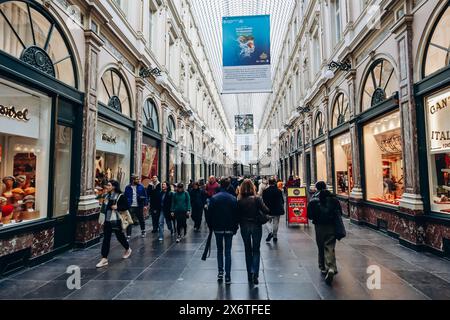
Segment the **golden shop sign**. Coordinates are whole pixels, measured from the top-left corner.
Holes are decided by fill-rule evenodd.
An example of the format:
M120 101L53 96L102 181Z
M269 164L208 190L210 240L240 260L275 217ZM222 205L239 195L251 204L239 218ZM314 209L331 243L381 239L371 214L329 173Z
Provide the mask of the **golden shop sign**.
M27 122L31 119L28 118L28 109L25 108L21 110L16 110L16 106L5 106L0 104L0 116L16 120Z
M431 96L426 99L427 113L428 136L430 143L430 151L434 153L450 151L450 87Z

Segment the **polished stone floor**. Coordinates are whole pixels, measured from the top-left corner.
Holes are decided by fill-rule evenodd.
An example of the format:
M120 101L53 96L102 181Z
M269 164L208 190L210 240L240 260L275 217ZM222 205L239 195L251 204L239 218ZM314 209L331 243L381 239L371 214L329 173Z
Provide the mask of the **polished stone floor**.
M278 244L265 243L265 234L261 248L262 253L260 284L256 286L248 284L245 270L244 249L240 233L234 238L232 256L232 283L229 287L216 281L216 251L213 243L211 257L206 261L200 260L207 234L205 225L200 233L194 233L190 220L187 238L177 244L167 233L163 243L159 242L156 235L149 233L144 240L138 236L138 226L134 228L135 235L130 242L133 252L129 260L122 260L123 250L113 236L109 267L97 270L94 265L99 261L100 244L88 249L67 252L42 265L16 273L0 281L0 299L84 299L195 300L230 299L245 300L249 299L292 300L339 299L421 299L450 299L450 261L425 253L418 253L399 245L398 241L376 231L346 223L348 236L336 246L339 272L332 286L327 286L317 267L317 251L314 240L314 227L288 228L282 223ZM381 274L381 289L369 290L366 284L368 276L367 267L372 265L380 266ZM66 271L71 264L81 268L81 289L69 289L66 281L70 275Z

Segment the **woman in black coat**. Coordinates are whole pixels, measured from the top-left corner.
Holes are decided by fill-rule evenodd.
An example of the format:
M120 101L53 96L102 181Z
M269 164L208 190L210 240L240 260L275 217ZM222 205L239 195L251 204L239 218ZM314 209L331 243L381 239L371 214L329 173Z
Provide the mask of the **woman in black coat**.
M167 182L163 182L161 186L161 191L156 195L158 200L154 202L154 210L159 212L159 241L164 241L164 221L166 222L167 226L170 231L172 236L174 234L175 226L175 219L171 216L171 212L172 194L170 184Z
M284 204L284 200L282 192L277 188L275 179L271 178L269 181L269 187L263 191L262 197L264 202L269 209L270 210L271 222L266 224L266 227L268 231L268 237L266 238L266 242L270 242L273 237L273 242L277 242L277 236L280 218L280 216L285 214Z
M111 234L114 232L119 242L126 250L122 258L126 259L130 256L132 251L127 240L123 230L119 212L128 210L129 208L128 201L126 197L120 189L120 184L114 180L110 180L106 186L107 192L101 210L101 214L105 218L102 222L104 226L104 235L101 252L102 258L100 262L95 266L98 268L104 267L108 265L108 259L107 259L110 249Z
M201 189L200 188L200 183L196 182L192 184L192 188L189 192L191 202L192 212L192 218L194 222L194 231L197 232L200 230L201 222L202 222L203 210L206 203L207 195L205 191Z

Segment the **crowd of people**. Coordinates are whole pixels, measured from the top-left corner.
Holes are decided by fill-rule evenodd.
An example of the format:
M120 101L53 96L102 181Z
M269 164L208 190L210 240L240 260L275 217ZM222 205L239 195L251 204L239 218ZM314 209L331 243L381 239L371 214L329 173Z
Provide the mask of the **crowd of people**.
M263 234L263 225L267 231L266 242L277 242L280 217L286 213L284 194L288 187L300 187L300 180L291 176L286 183L275 177L223 177L218 180L213 175L206 181L191 181L186 189L183 183L172 185L167 182L160 182L156 175L146 189L141 183L138 175L132 175L130 183L122 193L118 181L110 180L99 192L97 197L101 205L101 211L99 222L103 225L104 235L101 253L102 258L97 265L98 269L107 266L111 237L113 232L125 250L124 259L130 257L132 250L129 244L134 222L139 222L142 237L146 237L145 211L151 216L152 233L158 234L158 241L164 241L165 225L178 244L187 235L187 220L192 218L194 225L194 232L200 232L204 215L210 235L205 251L209 250L211 236L215 236L217 250L218 272L218 280L231 284L231 259L232 241L239 229L245 249L245 258L249 284L259 284L260 256L260 246ZM336 240L336 219L342 214L339 202L327 189L324 181L316 184L317 192L313 196L308 206L308 217L315 223L316 238L319 254L319 268L325 276L326 282L330 284L337 271L336 261L334 251ZM124 223L124 217L129 216L131 223Z

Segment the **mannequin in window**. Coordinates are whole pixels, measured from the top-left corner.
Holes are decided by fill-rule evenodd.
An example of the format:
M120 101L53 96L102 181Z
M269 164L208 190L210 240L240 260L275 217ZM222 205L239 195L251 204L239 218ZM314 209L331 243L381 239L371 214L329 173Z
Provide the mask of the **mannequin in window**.
M9 204L13 204L14 201L13 196L12 189L13 191L13 186L15 182L16 179L12 176L7 176L2 179L2 181L5 186L2 193L3 197L7 198Z

